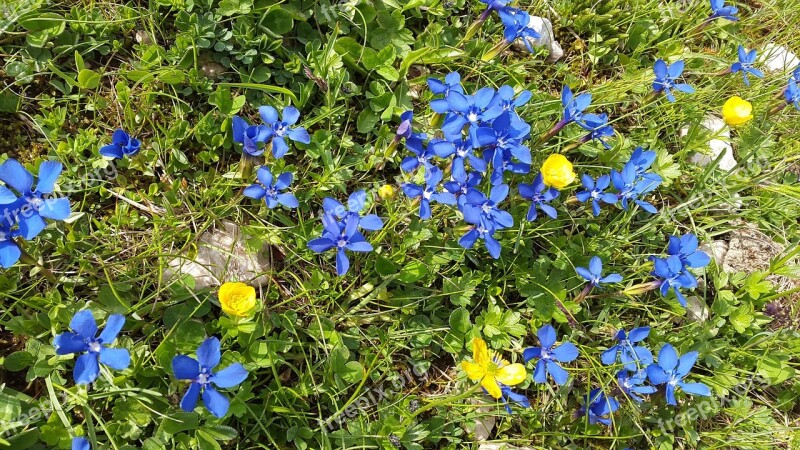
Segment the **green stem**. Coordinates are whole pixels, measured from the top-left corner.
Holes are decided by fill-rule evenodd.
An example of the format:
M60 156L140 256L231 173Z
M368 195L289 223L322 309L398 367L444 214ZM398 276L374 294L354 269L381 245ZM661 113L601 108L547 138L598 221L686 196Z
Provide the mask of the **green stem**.
M506 40L504 39L490 49L488 52L483 55L481 59L483 62L487 62L494 58L498 54L503 50L507 48L511 44Z
M473 387L459 395L451 397L447 397L437 400L432 401L418 409L411 415L402 422L401 427L407 428L413 419L427 411L450 402L456 402L472 396L481 387L480 383L476 383Z
M54 284L58 284L58 280L52 272L43 266L39 264L37 260L35 259L29 254L18 244L21 253L20 258L20 262L37 267L38 267L43 276L50 282Z

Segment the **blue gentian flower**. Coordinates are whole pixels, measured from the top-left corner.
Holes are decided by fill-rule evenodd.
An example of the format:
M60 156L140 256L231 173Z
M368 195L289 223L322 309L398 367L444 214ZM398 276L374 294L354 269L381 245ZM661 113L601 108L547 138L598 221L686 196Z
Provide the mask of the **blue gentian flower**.
M639 199L639 197L648 193L657 188L660 183L660 176L658 181L651 178L638 179L636 175L636 166L628 162L620 172L612 171L611 176L612 183L618 192L618 196L622 201L622 207L627 211L629 203L633 202L649 213L653 214L657 213L657 209L651 203Z
M740 20L735 16L738 12L738 8L731 6L725 6L725 0L710 0L710 2L712 13L708 19L723 18L732 21L736 21Z
M19 228L19 235L28 240L35 238L46 226L45 219L62 221L69 217L71 210L69 199L65 197L53 197L55 183L63 168L62 163L55 161L44 161L39 165L38 181L34 189L34 177L16 159L9 159L0 166L0 179L9 187L17 191L19 198L8 206L3 212L4 216L0 218L9 230L16 223ZM4 204L16 196L8 188L3 188L0 192L0 204Z
M652 257L654 264L654 270L650 273L660 279L660 291L661 295L666 297L670 289L672 289L683 308L687 306L686 298L679 290L684 288L691 289L697 287L697 280L692 274L685 270L685 268L679 255L671 255L665 259Z
M53 344L58 355L87 352L78 357L74 368L73 377L76 384L88 384L94 382L99 375L100 370L99 365L101 363L115 370L123 370L129 367L130 361L130 355L127 349L108 348L115 340L125 322L124 316L116 314L108 317L105 329L97 337L98 327L90 310L83 310L75 314L71 320L70 327L73 331L59 334L55 338Z
M491 126L481 126L476 130L476 134L478 145L482 147L487 146L491 146L496 150L509 151L515 159L524 164L531 164L531 156L530 149L521 143L530 136L530 126L523 121L512 122L510 112L504 112L493 120Z
M548 188L544 183L542 174L538 173L532 184L520 183L518 187L519 192L522 197L531 201L531 205L526 216L526 220L531 221L535 221L538 216L537 208L542 210L546 215L553 219L557 217L557 210L548 203L559 196L559 191L554 188Z
M524 395L516 393L509 387L501 384L502 399L505 404L504 406L508 414L512 414L512 410L510 404L512 402L517 404L525 408L531 408L530 402L528 398Z
M558 385L563 385L567 382L568 374L559 364L570 362L576 359L579 353L577 348L573 343L566 342L554 347L557 338L555 329L549 324L542 327L536 332L540 343L540 347L532 347L528 348L523 351L523 356L526 363L533 359L538 359L533 376L534 381L539 384L546 383L548 373Z
M287 139L305 144L309 144L312 141L309 134L304 127L291 127L298 122L300 114L299 110L291 105L282 110L282 121L279 117L276 109L270 106L263 106L259 108L259 113L262 120L271 130L270 136L266 140L271 139L273 155L277 158L282 158L289 150Z
M176 355L172 361L172 367L175 377L180 380L190 380L191 384L180 402L181 409L187 412L193 412L201 394L205 406L216 418L222 418L227 414L229 407L229 400L221 393L216 390L214 386L218 388L232 388L243 382L248 376L247 370L239 363L232 364L224 369L214 372L214 368L219 365L221 359L220 342L216 337L211 337L204 340L197 349L197 359L184 355Z
M652 151L646 151L641 147L637 147L631 155L628 162L634 167L636 179L646 179L658 184L659 184L663 181L660 176L654 173L648 171L657 158L656 152Z
M14 240L14 238L20 235L19 230L11 230L11 225L7 224L5 219L0 218L0 267L4 268L9 268L16 264L21 256L21 250ZM4 206L0 208L7 210ZM16 219L10 219L13 221Z
M481 0L481 2L487 5L487 10L501 11L506 7L510 0Z
M277 180L273 180L273 175L268 167L262 166L257 170L257 178L259 182L244 189L243 196L259 200L263 198L268 208L273 209L279 204L289 208L296 208L300 205L294 194L281 192L289 187L292 181L293 177L292 173L287 172L278 176Z
M678 61L668 66L664 60L658 59L654 66L655 79L653 86L656 93L664 92L667 98L671 102L676 102L675 98L671 90L675 89L682 92L690 94L695 92L694 88L684 83L678 83L677 80L682 74L685 65L684 61Z
M526 174L530 172L531 164L513 161L513 155L510 150L494 149L485 149L483 153L484 160L492 163L492 171L490 175L490 180L492 185L504 184L504 175L507 171L512 173L521 174Z
M612 424L611 415L619 409L619 403L615 398L607 396L600 388L594 388L588 395L584 397L584 403L580 410L580 414L587 416L590 424L602 424L608 426Z
M480 124L484 121L483 114L494 96L495 92L492 88L486 87L479 90L472 95L465 95L451 89L446 98L450 112L447 116L441 128L447 140L452 141L461 138L464 127L468 125L468 134L474 148L479 146L476 134Z
M537 32L533 28L529 27L530 17L527 12L514 8L507 7L499 11L498 13L504 26L504 40L510 44L521 37L524 44L529 52L534 53L532 45L529 39L538 39L542 36Z
M633 400L640 404L644 400L640 395L649 395L658 391L654 386L644 385L647 380L647 374L645 369L640 369L631 373L625 369L621 369L617 375L617 382L620 390Z
M528 90L523 90L515 97L514 89L508 85L503 85L497 91L492 99L483 115L483 119L487 121L491 121L505 112L509 112L512 116L512 120L518 120L519 116L516 111L516 108L524 106L532 97L532 93Z
M576 267L576 272L583 278L588 281L591 286L599 286L608 283L619 283L623 279L621 275L614 273L608 275L604 277L602 275L602 261L598 256L594 256L590 260L588 269L583 267Z
M680 237L674 236L670 236L667 251L668 255L675 255L679 256L682 263L685 267L700 268L708 265L711 259L709 255L702 251L698 250L698 238L693 234L689 233Z
M466 201L460 206L466 222L475 225L482 225L487 228L498 230L513 226L513 218L510 213L498 208L498 204L502 202L507 197L509 190L509 186L504 184L493 186L488 197L483 193L475 189L469 191L466 195Z
M443 177L441 169L431 166L425 175L425 186L421 186L413 183L404 183L402 186L403 193L410 198L420 197L420 204L419 217L424 220L431 217L430 201L434 201L445 204L451 205L456 204L456 199L454 195L448 192L438 192L438 186Z
M584 111L590 106L592 98L591 93L584 93L574 96L569 86L565 85L562 90L561 99L562 105L564 109L564 117L562 121L564 125L574 122L580 124L584 123L583 119Z
M350 214L343 222L337 222L323 218L323 224L324 230L322 236L309 242L308 247L315 252L321 253L335 247L337 251L336 260L336 269L339 276L345 275L349 271L350 263L345 251L346 250L357 252L369 252L373 250L372 245L367 242L362 234L358 231L359 223L359 217Z
M91 446L89 441L85 438L81 437L74 437L71 442L71 450L91 450Z
M447 158L453 155L452 172L453 177L457 179L463 179L466 175L465 161L469 161L470 168L479 172L485 173L488 167L486 161L474 154L475 148L470 140L463 140L459 138L453 141L443 140L435 140L428 145L439 158Z
M395 139L408 138L412 136L413 132L412 128L413 124L413 110L408 110L410 111L406 111L400 115L401 122L396 131Z
M427 83L432 93L436 95L443 95L445 98L440 98L432 100L430 104L431 109L435 112L441 114L448 112L450 108L448 104L447 97L451 91L463 94L464 92L461 82L461 75L457 72L452 72L445 76L444 82L443 82L435 78L428 78Z
M581 177L583 187L587 190L580 191L576 193L576 197L581 203L591 199L593 214L595 217L599 216L601 210L600 201L604 202L608 204L616 204L619 200L616 194L604 192L609 187L611 180L610 175L604 175L599 177L596 182L588 174L583 174Z
M453 175L452 180L444 183L443 185L444 189L457 197L457 203L461 209L466 201L466 195L470 190L474 190L476 186L480 184L482 177L480 173L472 171L462 177L457 177Z
M605 351L601 355L601 362L606 365L614 364L617 360L618 354L621 363L623 364L626 370L635 371L645 367L653 362L652 353L646 347L639 345L634 345L646 339L650 331L650 327L641 327L632 329L628 335L624 329L620 329L615 336L618 343Z
M121 129L117 129L112 136L112 143L104 146L100 148L99 153L103 156L121 160L124 156L133 157L140 151L141 142L137 139L131 137L128 133Z
M682 380L689 374L697 359L698 355L696 351L689 352L679 357L673 346L667 343L660 350L658 356L658 362L650 365L647 369L648 378L652 384L657 385L666 384L666 392L667 404L672 405L677 405L675 397L675 387L680 387L682 391L690 395L711 396L711 392L708 386L698 382L688 383Z
M366 191L360 190L350 194L346 207L336 200L332 198L327 198L323 199L323 208L326 216L346 221L349 217L357 217L359 220L359 227L365 230L372 231L376 231L383 228L383 222L380 217L375 214L369 214L362 217L360 213L366 205Z
M796 109L800 110L800 88L798 85L800 82L796 81L794 78L790 78L786 89L784 95L786 102L794 105Z
M488 227L483 224L480 224L475 226L461 237L458 242L460 246L466 249L471 249L479 238L480 239L484 240L484 243L487 250L494 259L499 259L501 252L501 245L494 237L496 229Z
M244 119L238 116L234 116L232 120L232 138L234 142L243 144L243 152L252 156L261 156L265 150L258 145L264 143L272 137L273 130L268 125L251 125Z
M590 133L580 140L585 143L591 140L598 140L606 149L610 149L611 145L606 142L604 138L609 137L613 137L615 134L613 127L608 122L608 115L604 113L602 114L586 114L582 116L583 122L579 122L580 126Z
M436 155L433 150L433 145L436 141L427 145L423 143L423 139L425 139L425 135L415 135L406 139L405 144L406 148L414 154L411 156L405 157L401 162L400 166L403 171L410 172L421 166L427 169L431 166L430 160Z
M743 46L739 44L738 49L738 62L733 63L731 67L731 72L733 73L742 72L744 81L747 86L751 86L747 75L750 74L761 79L765 76L760 70L753 67L757 57L757 53L755 49L747 52Z

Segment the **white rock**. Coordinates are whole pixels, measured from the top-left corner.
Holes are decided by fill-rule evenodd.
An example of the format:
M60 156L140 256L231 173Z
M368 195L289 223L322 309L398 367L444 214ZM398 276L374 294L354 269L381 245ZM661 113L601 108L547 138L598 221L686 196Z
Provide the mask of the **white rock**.
M772 43L767 43L760 53L760 58L763 59L764 68L768 71L777 72L791 71L800 65L800 58L785 46L779 45Z
M699 246L699 250L703 251L713 258L717 266L721 267L725 259L726 255L728 251L728 243L723 240L716 240L709 243L704 243Z
M555 39L551 20L537 16L530 16L528 26L536 31L540 35L540 39L527 38L531 45L536 46L542 46L548 48L549 52L548 62L554 62L563 57L564 53L563 49ZM518 39L512 44L516 50L523 51L527 51L525 43Z
M531 447L519 447L515 446L505 443L481 443L478 448L478 450L535 450Z
M710 312L708 307L704 300L697 296L688 296L687 299L687 305L686 309L688 318L694 321L700 322L704 322L708 319Z
M496 423L496 419L494 415L495 408L488 406L484 406L477 409L477 411L480 415L476 419L473 438L477 442L486 441L489 437L494 429ZM470 401L474 404L484 404L485 402L478 398L475 398Z
M188 252L169 262L169 266L164 272L164 280L168 283L174 281L183 276L190 275L195 279L195 289L201 289L221 284L227 281L241 281L256 287L266 285L270 278L265 273L269 271L271 266L267 244L257 252L251 252L246 245L247 237L241 232L239 226L231 222L223 221L222 227L204 232L198 240L196 255L192 258Z
M689 161L694 164L701 166L706 166L710 164L722 155L718 168L722 170L728 171L736 167L737 163L733 155L733 149L730 143L725 140L720 138L730 138L730 130L721 118L711 115L707 115L699 125L708 130L713 137L708 143L709 149L708 153L697 152L690 157ZM687 125L680 130L680 134L683 138L688 135L690 127Z

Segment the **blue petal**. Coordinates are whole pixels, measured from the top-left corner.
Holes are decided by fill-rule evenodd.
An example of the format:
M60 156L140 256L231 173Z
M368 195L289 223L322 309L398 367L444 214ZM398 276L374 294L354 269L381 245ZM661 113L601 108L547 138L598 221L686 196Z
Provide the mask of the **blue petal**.
M100 148L99 151L100 155L106 157L117 159L122 159L124 156L123 149L118 145L114 144L110 144Z
M46 222L44 220L39 214L35 213L29 205L26 205L22 210L18 218L19 231L22 237L26 240L32 240L42 232L46 226Z
M633 343L640 342L648 336L650 331L650 327L639 327L631 330L628 336L628 340Z
M276 136L272 141L272 149L273 155L277 158L282 158L288 152L289 148L286 142L285 138Z
M38 180L36 190L42 193L52 193L56 181L63 169L63 165L57 161L46 161L41 163L39 167Z
M658 359L658 365L666 371L671 371L676 368L679 361L677 354L673 346L667 343L663 345L663 346L659 352Z
M229 401L225 396L214 389L210 386L206 386L202 395L203 401L206 407L215 417L220 418L224 417L227 413L229 408Z
M200 393L201 389L201 385L198 383L192 382L183 397L180 403L181 409L187 412L193 412L196 406Z
M297 127L289 130L288 135L289 139L293 141L298 142L304 144L310 144L311 140L310 136L306 129L301 127Z
M98 338L103 344L109 345L114 342L118 334L123 327L126 319L123 315L115 314L108 317L106 325L104 329Z
M539 340L542 347L548 349L552 347L556 341L556 331L550 324L542 326L537 332Z
M86 353L77 358L73 375L76 384L88 384L94 382L97 378L99 374L99 367L97 354L93 353Z
M18 262L21 255L21 251L15 242L10 240L5 241L0 241L0 267L5 268L9 268L13 266Z
M262 199L266 194L265 188L258 184L254 184L245 188L242 193L245 197L252 198L258 200Z
M198 361L186 355L176 355L172 361L172 368L175 378L182 380L194 380L200 375L200 365Z
M247 370L239 363L235 363L214 374L210 381L220 388L230 388L238 385L244 381L247 378L248 374Z
M82 352L87 350L88 347L84 338L78 334L70 332L65 332L56 336L53 343L57 355L63 355Z
M221 358L220 343L219 339L215 337L210 337L203 341L197 349L197 360L201 366L210 370L219 364Z
M561 367L556 362L550 361L546 361L546 367L547 371L553 379L558 385L563 385L567 382L568 378L568 372Z
M711 392L709 387L702 383L689 383L679 382L678 384L684 392L693 395L707 396L711 396Z
M534 382L540 384L546 383L547 380L546 375L546 370L545 368L546 364L544 360L540 359L536 364L534 372L533 377Z
M533 359L542 357L541 356L541 347L530 347L523 350L523 356L524 360L526 363Z
M64 220L70 216L71 212L71 208L69 199L65 197L59 198L48 198L44 200L38 212L44 218L55 220Z
M277 196L277 201L281 204L288 208L296 208L299 206L299 202L295 195L291 193L282 193Z
M109 348L102 348L99 355L99 362L116 370L124 370L128 368L130 364L130 355L127 349Z
M370 214L360 218L359 225L363 229L371 231L376 231L382 229L384 225L380 217L374 214Z
M76 313L70 321L70 329L86 339L91 339L95 337L97 333L97 326L94 318L90 310L83 310Z
M558 361L563 362L570 362L577 358L579 354L577 347L573 343L566 342L557 347L552 350L552 353Z
M299 110L292 106L288 106L283 109L282 113L282 117L284 122L289 125L293 125L299 120L300 114Z
M617 355L619 347L615 345L601 353L601 362L605 365L610 365L616 363Z
M71 450L91 450L90 442L86 438L80 437L76 437L72 439Z
M334 241L328 238L318 238L308 242L308 246L313 252L321 253L328 250L336 245Z
M655 364L651 364L646 369L648 377L651 383L655 385L659 385L667 382L669 378L665 371L660 366Z
M25 169L17 160L9 159L0 166L0 180L4 182L22 194L30 193L33 185L33 175Z
M486 235L484 238L485 246L487 250L494 259L499 259L501 252L501 245L494 237L490 235Z
M261 106L258 110L261 118L264 123L271 126L279 120L278 114L276 109L270 106Z
M336 259L336 268L338 276L343 276L348 272L350 264L349 260L343 248L339 248L337 252Z

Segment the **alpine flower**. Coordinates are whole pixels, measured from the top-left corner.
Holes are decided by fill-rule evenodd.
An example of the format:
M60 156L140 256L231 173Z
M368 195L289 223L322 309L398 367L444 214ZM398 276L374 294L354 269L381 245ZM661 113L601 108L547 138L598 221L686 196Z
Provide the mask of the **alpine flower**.
M308 246L313 252L321 253L333 248L337 249L336 260L336 269L339 276L345 275L349 271L350 263L345 251L348 250L355 252L369 252L373 250L372 245L368 243L362 234L358 231L359 223L359 216L349 215L343 221L339 222L330 219L330 216L326 214L327 218L323 218L323 224L324 230L322 236L309 242Z
M451 91L463 94L464 92L461 82L461 78L459 72L452 72L445 76L444 82L436 78L428 78L427 81L429 88L434 95L442 95L446 98L438 98L431 101L430 106L434 112L441 114L448 112L449 108L447 97Z
M600 201L609 204L613 204L618 203L619 199L616 194L604 192L610 185L611 179L610 175L601 175L596 181L586 174L581 175L582 186L586 189L576 193L576 197L581 203L591 199L592 205L592 210L595 217L599 216L601 209Z
M91 446L89 441L85 438L81 437L74 437L71 442L71 450L91 450Z
M661 181L660 177L657 179L649 177L647 178L637 177L637 172L636 165L628 161L620 172L612 171L611 176L612 183L618 192L617 196L621 199L621 204L623 209L627 210L630 203L634 203L638 205L646 211L652 214L658 213L656 207L650 203L638 198L657 188Z
M472 340L472 361L464 361L460 364L470 380L480 383L489 395L496 399L500 399L503 395L503 386L514 386L523 382L527 375L525 367L520 363L511 364L499 356L496 352L488 350L486 343L483 339L477 337Z
M141 142L137 139L131 137L128 133L121 129L116 129L112 136L112 143L104 146L100 148L99 153L103 156L121 160L124 156L133 157L140 151Z
M531 184L520 183L518 187L519 192L522 197L531 201L531 205L526 216L526 220L531 221L535 221L538 216L537 208L554 220L557 216L557 210L548 203L559 196L559 191L553 187L549 188L545 185L542 173L540 171Z
M590 424L595 424L599 423L605 425L611 425L612 421L610 416L619 409L619 403L615 398L607 396L600 388L594 388L589 394L584 397L584 403L580 410L580 413L587 416Z
M640 369L631 373L626 369L621 369L617 375L617 382L620 390L637 403L641 403L644 399L640 395L648 395L657 392L657 390L654 386L644 385L647 380L647 374L645 369Z
M501 229L513 226L513 217L508 212L498 208L498 204L502 202L507 197L509 190L508 185L503 184L492 187L488 197L484 194L476 189L469 191L466 195L466 201L460 206L466 222L475 225L483 225L488 228L495 229Z
M406 172L411 172L421 166L427 169L427 168L431 167L430 160L436 155L433 150L433 145L430 143L427 145L423 143L424 135L413 136L406 139L405 144L406 148L414 155L406 157L401 161L401 169Z
M533 359L538 359L533 376L533 380L537 383L541 384L547 382L547 374L549 374L558 385L563 385L567 382L568 374L559 364L570 362L576 359L579 353L577 348L574 344L567 342L555 347L555 343L557 338L555 329L549 324L542 327L536 332L540 343L540 347L532 347L528 348L523 351L523 356L526 363Z
M746 85L751 86L748 77L748 73L758 78L763 78L764 74L760 70L753 67L757 57L757 53L755 49L751 50L748 53L742 45L738 45L738 61L732 64L731 69L732 73L742 72L743 78Z
M74 368L73 377L76 384L88 384L94 382L99 375L99 363L116 370L123 370L129 367L130 361L130 355L127 349L119 349L107 347L115 341L125 322L124 316L116 314L108 317L105 329L97 336L98 327L90 310L82 310L75 314L71 320L69 325L72 332L61 333L55 337L53 344L58 355L65 355L75 353L85 353L78 357Z
M504 406L508 414L512 414L511 406L509 403L513 402L525 408L532 408L529 399L525 395L519 394L513 391L510 387L503 385L501 387L502 395L502 399L505 404Z
M584 112L591 103L592 97L591 93L582 93L576 96L575 97L569 87L565 85L562 90L561 96L561 100L564 111L564 116L562 121L565 125L574 122L578 123L579 125L583 123L583 118Z
M270 132L267 141L271 139L273 155L277 158L282 158L289 150L287 139L305 144L309 144L311 141L309 133L302 127L291 127L298 122L300 114L299 110L293 106L289 106L283 109L282 114L282 119L279 118L277 110L270 106L263 106L259 108L260 116L265 125L269 126Z
M296 208L300 205L294 194L281 192L289 187L292 181L293 177L292 173L287 172L280 175L275 179L268 167L262 165L256 173L259 183L251 185L244 189L243 194L244 196L258 200L264 200L268 208L273 209L279 204L289 208Z
M261 156L265 150L258 145L267 141L272 135L272 129L265 125L251 125L244 119L238 116L232 117L232 138L234 142L243 144L243 152L251 156Z
M667 343L660 350L658 356L658 362L647 367L647 372L650 382L655 385L665 384L667 404L672 405L677 405L675 397L675 390L677 386L684 392L691 395L708 396L712 396L708 386L702 383L696 382L686 382L682 380L689 374L697 359L698 355L696 351L689 352L679 357L673 346Z
M633 329L627 335L624 329L620 329L615 336L618 343L606 350L601 355L601 362L605 365L609 365L614 364L619 356L620 361L624 366L626 370L634 371L645 367L653 362L652 353L646 347L636 344L646 339L650 331L650 327L639 327Z
M731 96L724 104L722 110L722 115L725 123L731 126L736 126L741 125L753 119L752 108L752 104L749 102L737 96Z
M679 255L671 255L665 259L659 258L652 258L654 265L654 270L650 273L659 278L661 295L666 297L670 289L674 292L681 305L687 307L686 297L679 290L684 288L691 289L697 287L697 280L692 274L685 270L685 267Z
M602 114L587 114L583 116L583 122L580 124L582 128L590 132L581 139L582 144L591 140L598 140L606 149L610 149L611 145L606 142L605 138L614 136L615 134L613 127L608 122L608 115L604 113Z
M504 26L504 38L507 43L512 43L516 40L522 38L524 44L528 51L532 53L534 52L530 39L536 40L542 36L529 26L530 17L527 12L514 8L504 8L499 11L499 15Z
M226 313L233 316L242 317L248 316L257 304L256 290L253 287L241 282L226 282L219 288L218 297L222 310Z
M622 276L616 273L610 274L604 277L602 275L602 260L597 256L593 256L590 261L588 269L583 267L576 267L576 272L582 277L589 282L590 286L597 286L608 283L617 283L622 281Z
M498 259L500 257L502 248L499 242L494 238L495 228L488 227L483 224L480 224L475 226L461 237L458 242L460 246L466 249L472 249L479 238L484 240L485 247L489 253L494 259Z
M710 0L711 7L712 13L709 17L709 20L719 18L723 18L732 21L736 21L740 20L735 16L738 12L738 8L731 6L725 6L725 0Z
M402 138L408 138L412 136L413 132L412 128L413 122L413 111L409 110L410 111L406 111L400 115L401 122L396 131L395 139L398 140Z
M0 219L0 267L5 268L9 268L17 263L21 256L21 250L15 241L14 238L20 235L19 230L11 230L11 226L7 224L5 219ZM7 205L5 205L0 207L6 210Z
M465 127L468 126L468 135L473 147L478 147L477 131L482 123L484 122L483 115L495 95L495 90L489 87L485 87L480 89L471 95L465 95L456 91L451 90L446 98L450 112L448 114L441 128L444 133L445 138L451 142L462 137L462 133Z
M187 412L193 412L199 398L202 394L203 402L207 409L217 418L222 418L227 414L229 407L229 400L214 388L232 388L243 382L248 376L247 370L239 363L232 364L224 369L214 372L214 368L219 365L221 359L220 342L216 337L211 337L204 340L198 348L196 353L197 359L184 355L176 355L172 361L172 367L175 377L180 380L190 380L190 385L180 403L181 409Z
M711 260L710 256L705 252L698 250L698 238L693 234L689 233L680 237L674 236L670 236L667 251L668 255L675 255L679 256L682 263L685 267L699 268L707 266Z
M420 202L419 217L424 220L431 217L431 211L430 202L435 201L440 203L452 205L457 203L454 195L448 192L438 192L438 186L443 177L442 170L432 166L425 174L425 185L421 186L413 183L404 183L402 186L403 193L410 198L420 197Z
M376 231L383 228L383 221L375 214L369 214L362 217L360 213L365 208L367 196L366 191L360 190L351 194L348 198L347 206L332 198L326 197L323 201L323 209L326 215L337 219L344 220L352 216L358 217L359 222L359 228L370 231ZM395 188L389 185L384 185L381 189L388 187L392 189L392 197Z
M543 179L544 185L558 189L562 189L572 183L576 179L576 174L574 173L572 163L564 156L560 154L551 154L545 161L541 168L541 172Z
M453 178L460 179L466 176L466 167L465 162L469 162L469 167L473 170L483 173L487 171L487 164L485 160L475 155L474 151L475 149L471 140L463 140L459 138L453 141L442 140L438 140L430 145L437 156L441 158L447 158L453 156L452 169Z
M784 93L784 97L787 103L794 105L796 109L800 110L800 86L797 86L800 82L795 80L795 77L789 79L787 87Z
M654 66L655 80L653 84L654 92L659 93L664 92L667 98L671 102L676 102L675 98L671 90L675 89L682 92L690 94L695 92L694 88L684 83L678 83L677 81L684 69L685 64L684 61L678 61L668 66L664 60L658 59Z

